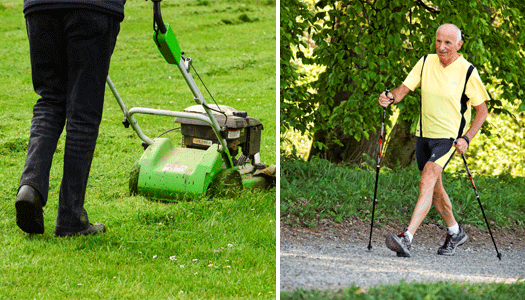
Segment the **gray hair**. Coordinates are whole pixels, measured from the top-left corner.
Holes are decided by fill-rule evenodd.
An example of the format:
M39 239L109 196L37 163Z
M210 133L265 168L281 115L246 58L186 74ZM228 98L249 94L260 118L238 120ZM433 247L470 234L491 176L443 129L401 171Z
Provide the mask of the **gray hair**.
M456 29L457 33L457 43L461 41L462 41L462 34L460 29L456 25L449 23L445 23L447 24L443 24L438 28L438 32L440 28L447 25L451 25L452 26Z

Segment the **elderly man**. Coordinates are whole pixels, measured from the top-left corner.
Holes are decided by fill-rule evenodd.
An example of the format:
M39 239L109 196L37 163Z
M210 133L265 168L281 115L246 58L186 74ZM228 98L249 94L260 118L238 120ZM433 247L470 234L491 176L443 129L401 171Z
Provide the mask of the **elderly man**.
M410 253L413 237L421 223L428 213L433 202L438 212L444 220L448 228L445 243L438 250L438 255L454 255L456 248L466 242L468 237L464 230L458 225L453 214L451 202L443 186L441 174L456 151L461 155L466 152L470 143L478 132L487 117L487 108L485 102L490 99L475 68L458 52L463 44L460 28L452 24L444 24L438 28L435 42L436 54L426 55L420 59L402 84L387 95L383 92L379 98L379 104L384 107L401 101L407 93L421 86L421 112L416 134L417 138L416 154L418 166L421 172L418 200L413 212L410 223L406 231L399 235L390 234L386 239L387 247L402 257L410 257ZM470 124L471 106L476 109L476 115L469 129L465 131L466 125Z

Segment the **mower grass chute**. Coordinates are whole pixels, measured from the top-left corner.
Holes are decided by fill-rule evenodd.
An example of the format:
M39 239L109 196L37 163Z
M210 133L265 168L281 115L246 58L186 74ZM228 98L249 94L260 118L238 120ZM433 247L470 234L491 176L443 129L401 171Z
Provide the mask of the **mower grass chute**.
M124 114L123 126L131 126L142 140L145 150L141 158L133 165L129 183L130 193L141 195L151 199L167 200L206 195L233 195L243 188L266 188L269 184L264 176L254 176L255 171L266 168L260 161L260 143L263 126L260 122L243 111L220 105L208 105L190 73L192 60L184 56L171 27L163 23L160 8L160 0L156 0L153 4L154 10L155 30L153 38L162 55L168 63L177 65L193 95L193 100L198 104L187 108L183 112L137 107L128 110L109 77L107 82ZM175 146L168 138L159 138L151 139L143 133L133 114L144 114L174 117L176 122L181 124L182 146Z

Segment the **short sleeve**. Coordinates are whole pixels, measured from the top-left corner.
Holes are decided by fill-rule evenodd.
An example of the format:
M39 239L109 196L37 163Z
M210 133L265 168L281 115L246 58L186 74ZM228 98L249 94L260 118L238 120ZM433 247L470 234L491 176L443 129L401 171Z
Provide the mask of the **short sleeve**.
M413 91L418 87L420 86L421 80L421 72L423 64L424 57L422 57L416 64L404 81L403 84L407 87L412 91Z
M470 100L472 106L477 106L481 104L485 101L491 100L490 97L483 84L477 69L474 69L466 87L465 93Z

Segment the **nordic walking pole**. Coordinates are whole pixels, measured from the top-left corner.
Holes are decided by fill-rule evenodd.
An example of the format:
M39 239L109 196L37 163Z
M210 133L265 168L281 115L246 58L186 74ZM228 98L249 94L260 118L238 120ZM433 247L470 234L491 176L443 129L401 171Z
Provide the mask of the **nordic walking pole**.
M388 106L387 107L383 107L383 112L381 130L378 155L376 171L376 175L374 192L373 205L372 216L370 230L369 242L368 246L368 250L372 249L371 241L372 237L372 232L374 220L375 207L376 201L378 183L380 167L381 158L383 142L384 142L385 132L385 125L386 109ZM385 94L386 97L388 97L389 89L386 89ZM394 100L392 97L390 105L394 102L395 98Z
M478 201L480 207L487 226L493 243L496 251L497 252L497 256L501 261L502 255L498 250L492 233L488 222L481 203L480 199L469 168L466 160L464 154L460 154L463 160L473 188ZM453 142L457 144L457 140Z

